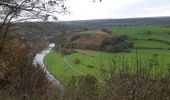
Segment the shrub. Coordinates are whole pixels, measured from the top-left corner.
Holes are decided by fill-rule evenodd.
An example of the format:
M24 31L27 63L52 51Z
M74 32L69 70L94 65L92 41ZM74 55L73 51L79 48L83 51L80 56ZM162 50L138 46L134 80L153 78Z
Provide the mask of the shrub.
M114 36L105 38L101 44L101 50L111 52L127 52L131 49L129 48L133 48L133 42L131 42L131 38L130 37L125 35L120 35L122 36Z
M73 76L69 83L70 86L75 88L83 92L88 92L86 91L90 92L95 91L97 87L97 80L95 76L88 74L87 75Z
M76 64L80 64L81 63L80 59L75 59L74 63Z
M146 33L146 34L151 35L152 33L151 29L150 31L149 29Z
M170 31L168 31L167 34L170 35Z
M105 28L103 28L102 31L108 33L108 34L112 34L112 31L109 30Z
M32 61L33 58L28 55L28 53L29 53L27 49L23 44L19 43L14 43L16 44L11 44L6 47L3 52L0 53L0 99L8 100L44 100L44 98L46 98L46 100L48 100L48 95L50 99L49 92L49 87L51 87L51 85L46 76L46 74L43 69L38 66L37 67L33 66Z

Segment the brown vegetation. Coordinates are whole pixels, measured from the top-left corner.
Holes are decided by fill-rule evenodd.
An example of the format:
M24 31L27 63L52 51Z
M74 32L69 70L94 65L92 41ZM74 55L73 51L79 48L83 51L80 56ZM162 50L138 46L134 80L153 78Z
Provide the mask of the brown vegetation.
M84 33L86 34L82 34L78 36L75 36L78 38L73 39L72 44L75 48L83 49L87 49L98 50L100 49L100 46L105 37L109 36L108 35L108 33L103 32L99 30L95 30L91 31L88 31Z
M80 59L75 59L74 63L76 64L80 64L81 63Z
M7 44L3 50L3 51L0 52L0 99L8 100L38 100L36 99L43 100L47 100L44 98L49 98L48 95L49 89L51 86L47 79L46 80L46 75L44 71L40 67L36 67L32 65L32 60L33 60L31 56L29 56L29 51L27 47L24 44L20 43L16 43L14 44Z
M93 30L89 31L86 31L82 33L82 32L75 34L66 34L62 36L59 37L62 38L62 46L66 46L64 47L69 48L84 49L99 50L100 50L100 46L102 42L104 39L105 38L108 36L109 36L108 33L103 32L99 30Z

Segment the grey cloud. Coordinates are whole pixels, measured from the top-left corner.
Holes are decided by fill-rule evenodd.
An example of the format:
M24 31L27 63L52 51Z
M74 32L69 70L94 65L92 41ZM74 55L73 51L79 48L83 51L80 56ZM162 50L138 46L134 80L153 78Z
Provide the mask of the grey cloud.
M85 19L92 19L109 18L121 18L138 17L143 17L160 16L170 16L170 0L131 0L124 2L123 0L121 1L123 2L114 0L110 2L108 1L110 0L106 0L103 6L102 4L100 8L90 10L88 16L82 16L85 15L80 13L86 9L81 8L81 7L79 4L80 8L79 9L74 12L74 10L72 16L66 16L65 15L64 20L68 20ZM88 9L89 4L85 5ZM124 3L123 5L121 4ZM75 4L74 6L76 6ZM101 8L102 6L102 10Z

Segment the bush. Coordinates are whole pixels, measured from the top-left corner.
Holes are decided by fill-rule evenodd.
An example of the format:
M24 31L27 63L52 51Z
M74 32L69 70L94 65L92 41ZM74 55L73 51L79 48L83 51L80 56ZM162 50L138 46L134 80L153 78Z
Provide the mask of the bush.
M125 35L120 35L122 36L114 36L105 38L101 44L101 50L111 52L116 52L114 53L119 52L127 52L131 49L129 48L133 48L133 42L131 42L131 38L130 37Z
M108 34L112 34L112 31L109 30L105 28L103 28L102 31L108 33Z
M97 80L95 76L88 74L87 75L73 76L72 77L72 78L69 83L69 86L74 88L75 89L76 89L84 93L90 94L96 92L97 86L98 81Z
M151 29L150 31L149 29L146 33L146 34L151 35L152 33Z
M0 99L9 100L44 100L43 98L47 98L45 100L49 100L48 98L52 97L48 95L50 95L51 94L47 94L52 90L48 89L52 86L46 76L46 74L42 68L38 66L37 67L33 66L32 57L31 58L27 49L24 45L19 43L14 43L16 44L11 44L6 47L7 48L3 50L3 54L1 51L0 56Z
M169 35L170 35L170 31L166 33L168 34Z
M82 62L78 59L75 59L74 63L76 64L80 64Z

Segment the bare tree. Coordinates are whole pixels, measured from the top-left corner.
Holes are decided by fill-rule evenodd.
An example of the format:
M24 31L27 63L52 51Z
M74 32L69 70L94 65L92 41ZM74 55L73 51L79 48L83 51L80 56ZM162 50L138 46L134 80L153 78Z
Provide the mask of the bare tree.
M15 26L15 23L25 21L36 20L40 21L41 20L45 21L50 20L58 20L57 17L58 14L64 14L67 12L67 8L65 7L65 3L63 3L67 0L0 0L0 22L1 20L0 27L0 37L1 39L0 44L0 48L2 49L8 33L14 30L14 29L9 28Z

